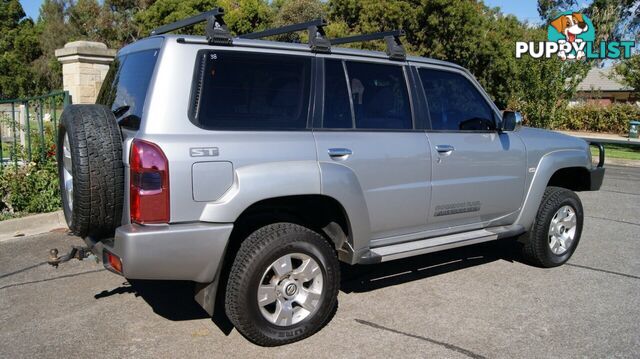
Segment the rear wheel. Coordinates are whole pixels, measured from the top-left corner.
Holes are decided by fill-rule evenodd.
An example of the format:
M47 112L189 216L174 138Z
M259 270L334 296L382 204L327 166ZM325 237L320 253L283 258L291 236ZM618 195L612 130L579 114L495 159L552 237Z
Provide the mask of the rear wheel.
M339 264L332 246L319 234L305 227L290 223L278 223L265 226L251 234L242 244L232 265L226 290L225 305L227 315L239 332L256 344L266 346L282 345L303 339L318 331L327 323L337 306L337 295L339 287Z
M535 220L530 231L523 238L523 255L533 264L543 267L553 267L561 265L568 261L576 249L581 236L583 221L583 209L579 197L573 192L564 188L556 187L548 187L545 192Z
M111 236L121 223L124 192L124 171L122 159L122 139L119 127L112 113L107 107L100 105L68 105L63 112L58 133L57 152L59 181L65 218L71 232L81 237L89 236L99 239Z

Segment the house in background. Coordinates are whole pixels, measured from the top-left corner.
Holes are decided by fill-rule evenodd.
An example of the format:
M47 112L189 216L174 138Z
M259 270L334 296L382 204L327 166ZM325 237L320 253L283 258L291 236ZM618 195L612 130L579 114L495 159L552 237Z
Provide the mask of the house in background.
M602 69L598 68L591 68L587 75L578 86L576 94L574 98L570 103L575 105L581 103L592 103L602 105L608 105L614 103L634 103L640 105L640 94L632 88L622 83L619 76L615 74L612 67Z

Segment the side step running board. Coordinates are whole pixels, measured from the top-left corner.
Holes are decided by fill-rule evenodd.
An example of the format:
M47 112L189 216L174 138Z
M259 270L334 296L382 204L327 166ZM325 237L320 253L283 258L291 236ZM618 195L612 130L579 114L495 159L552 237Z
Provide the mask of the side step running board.
M384 262L413 256L465 246L518 235L524 233L524 229L520 226L514 227L500 227L478 230L438 237L419 240L373 248L367 253L361 257L359 263L364 264Z

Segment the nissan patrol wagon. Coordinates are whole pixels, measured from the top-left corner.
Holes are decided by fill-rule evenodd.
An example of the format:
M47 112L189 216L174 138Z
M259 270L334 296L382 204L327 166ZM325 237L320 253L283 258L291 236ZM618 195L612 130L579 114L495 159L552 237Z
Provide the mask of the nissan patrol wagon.
M58 140L59 177L65 216L71 232L82 237L103 262L106 268L129 279L185 280L195 282L195 298L208 312L223 311L240 333L252 342L267 346L280 345L306 338L325 326L335 310L340 283L340 261L349 264L373 264L503 238L518 240L525 258L536 266L553 267L565 263L577 248L583 225L583 208L575 191L599 190L604 174L604 149L594 165L587 141L523 125L518 112L500 111L468 70L448 62L405 55L400 30L331 40L323 32L323 19L239 36L228 33L221 8L161 27L146 38L122 48L112 64L95 105L69 105L63 113ZM378 39L386 42L386 52L356 50L337 45ZM309 43L285 43L263 39L294 31L307 31ZM168 33L206 20L206 36L187 36Z

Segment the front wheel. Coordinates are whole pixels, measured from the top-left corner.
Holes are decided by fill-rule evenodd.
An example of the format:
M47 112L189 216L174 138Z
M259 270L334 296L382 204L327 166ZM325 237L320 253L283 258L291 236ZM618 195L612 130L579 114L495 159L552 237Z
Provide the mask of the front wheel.
M268 346L277 346L297 341L307 337L318 331L327 323L337 306L337 295L339 288L339 265L335 252L330 244L319 234L305 227L290 223L276 223L260 228L249 236L242 244L236 256L230 272L226 290L225 307L227 315L238 331L251 341L259 345Z
M582 204L578 196L572 191L558 187L548 187L545 192L532 228L523 238L523 256L533 264L546 268L559 266L567 262L574 252L580 239L583 223L583 211Z

